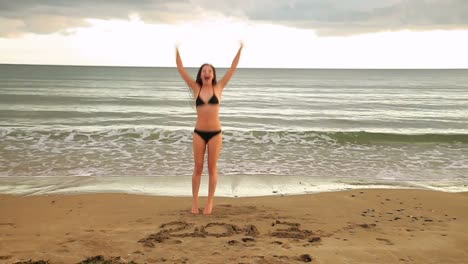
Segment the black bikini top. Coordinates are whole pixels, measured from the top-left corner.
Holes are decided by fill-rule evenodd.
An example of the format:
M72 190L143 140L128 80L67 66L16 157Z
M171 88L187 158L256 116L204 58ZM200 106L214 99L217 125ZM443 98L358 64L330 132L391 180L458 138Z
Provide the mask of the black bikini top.
M214 92L214 86L213 89L213 96L209 99L208 104L219 104L219 101L217 97ZM200 97L201 87L200 89L198 95L196 99L196 107L201 106L199 105L204 105L205 103Z

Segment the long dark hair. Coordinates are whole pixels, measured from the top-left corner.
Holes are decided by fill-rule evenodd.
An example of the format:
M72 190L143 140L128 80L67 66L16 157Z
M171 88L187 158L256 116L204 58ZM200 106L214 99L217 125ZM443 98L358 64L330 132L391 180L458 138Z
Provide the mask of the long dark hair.
M204 66L208 66L207 65L211 67L213 71L213 76L212 85L215 85L217 83L216 76L216 71L213 65L206 63L202 65L201 66L198 71L196 79L196 84L197 82L200 86L200 88L203 84L201 77L201 73Z

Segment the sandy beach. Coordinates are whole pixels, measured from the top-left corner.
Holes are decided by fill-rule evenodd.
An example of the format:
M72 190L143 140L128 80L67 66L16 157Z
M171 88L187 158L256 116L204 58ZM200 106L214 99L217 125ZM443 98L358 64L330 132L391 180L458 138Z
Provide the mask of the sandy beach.
M0 263L31 263L42 260L50 263L106 263L161 263L416 263L468 263L468 194L409 189L363 189L304 195L231 198L216 198L213 215L207 216L190 214L191 197L166 197L125 194L93 194L22 196L0 195Z

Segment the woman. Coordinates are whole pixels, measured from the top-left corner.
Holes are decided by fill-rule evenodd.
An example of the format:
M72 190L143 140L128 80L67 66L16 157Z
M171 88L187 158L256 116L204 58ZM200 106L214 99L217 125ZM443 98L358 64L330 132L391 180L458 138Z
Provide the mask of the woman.
M198 196L204 162L204 156L207 149L208 159L209 189L207 203L202 214L212 214L213 202L218 177L217 172L217 163L222 146L222 140L221 125L219 117L220 102L223 90L233 75L238 65L243 46L242 42L234 59L230 68L221 80L217 82L215 68L209 64L204 64L200 67L195 80L190 77L183 65L178 48L176 48L176 62L179 73L184 80L192 90L194 95L196 95L195 99L197 114L197 119L193 136L194 168L192 179L192 188L193 202L191 211L194 215L199 213L199 201Z

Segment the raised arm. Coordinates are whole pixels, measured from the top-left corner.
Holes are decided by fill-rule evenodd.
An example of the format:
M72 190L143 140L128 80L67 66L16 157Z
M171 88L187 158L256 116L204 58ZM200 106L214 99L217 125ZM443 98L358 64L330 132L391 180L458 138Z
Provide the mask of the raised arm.
M233 75L237 68L238 62L239 64L240 56L243 48L243 44L241 41L239 49L232 63L230 68L225 74L223 77L218 83L223 89L227 84Z
M193 80L185 69L182 62L179 51L178 47L176 47L176 60L177 68L181 76L187 84L191 89L195 89L197 88L197 84L195 80Z

